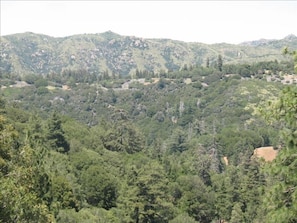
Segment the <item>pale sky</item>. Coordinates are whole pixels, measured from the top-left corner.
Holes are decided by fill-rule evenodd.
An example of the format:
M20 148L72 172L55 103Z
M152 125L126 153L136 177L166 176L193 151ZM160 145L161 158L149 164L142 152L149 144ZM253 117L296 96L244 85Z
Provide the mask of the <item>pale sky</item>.
M261 39L280 39L290 34L297 35L297 1L140 1L61 1L23 1L1 0L1 17L0 36L17 33L30 32L44 34L56 37L62 37L77 34L101 33L110 30L121 35L149 38L165 38L190 42L215 43L223 42L232 43Z

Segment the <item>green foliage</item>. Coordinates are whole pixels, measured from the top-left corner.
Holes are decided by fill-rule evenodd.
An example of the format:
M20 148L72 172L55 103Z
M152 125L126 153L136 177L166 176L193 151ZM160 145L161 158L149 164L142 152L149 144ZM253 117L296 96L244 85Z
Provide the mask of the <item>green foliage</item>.
M232 157L235 153L239 155L243 155L247 152L249 157L252 154L254 149L260 147L264 145L264 141L262 137L257 133L252 130L241 130L232 128L228 128L228 129L223 128L221 132L218 137L218 142L223 149L223 153L227 155L228 157ZM238 163L241 162L237 159L241 159L237 156L234 156Z
M28 75L24 75L23 80L29 84L34 84L35 82L38 78L38 76L33 74L26 74Z
M74 209L78 209L79 203L79 202L76 198L73 192L72 186L65 176L61 175L60 175L53 177L53 178L51 182L51 188L50 195L49 199L51 208L55 213L59 212L59 210L64 209L72 208Z
M215 199L214 194L203 182L198 176L182 176L176 180L181 187L182 195L179 201L179 204L182 210L186 212L198 222L203 222L207 223L212 221L212 217L214 214L214 209L213 207Z
M225 173L212 175L212 187L215 193L215 200L216 202L214 203L215 209L215 214L219 219L226 220L230 218L233 205L234 198L236 194L234 190L233 182L231 182L232 179L235 175L231 168L233 167L229 167ZM234 175L231 175L231 170Z
M53 217L49 212L48 208L45 204L41 203L38 196L31 191L28 191L29 187L25 184L17 179L15 180L12 178L5 179L1 179L0 184L0 192L1 190L0 199L0 204L1 208L0 215L0 220L4 222L49 222L53 222ZM20 173L12 172L12 174L21 174ZM24 174L23 170L22 174Z
M97 208L91 207L93 208L84 208L77 212L76 211L72 209L60 210L60 211L57 217L57 222L60 223L95 223L93 222L100 223L105 223L109 222L118 223L123 222L121 218L117 216L117 211L116 209L106 210L101 208Z
M36 91L37 94L39 95L43 95L49 93L49 90L45 87L41 86L43 87L38 87Z
M296 50L292 51L290 51L289 52L288 47L285 47L283 50L283 54L287 55L288 54L292 56L293 57L294 65L294 70L296 74L297 72L297 52Z
M296 163L297 159L296 153L297 145L296 136L297 128L297 109L296 105L297 91L296 87L289 87L284 89L283 93L278 101L273 105L273 109L271 116L281 123L283 128L283 135L284 145L275 161L267 167L268 173L270 174L265 199L264 205L266 213L266 222L297 222L296 214L297 210L296 202L297 192L296 188L297 182L297 178L296 171L297 167Z
M93 165L81 172L81 176L80 181L82 186L82 190L88 203L91 205L104 208L109 209L116 205L117 193L117 184L116 179L103 168L97 165Z
M40 78L34 82L35 87L37 88L44 87L48 86L48 81L47 80L43 78Z
M225 55L221 73L213 67L203 67L199 65L185 64L180 71L163 72L158 74L139 70L137 75L146 78L147 83L143 85L142 80L135 80L133 88L126 90L116 88L127 81L107 70L100 77L88 75L88 71L68 69L58 74L53 73L44 77L52 87L44 94L39 95L35 86L1 89L2 96L8 101L0 100L0 154L1 159L0 190L1 220L5 222L47 222L131 222L145 223L150 222L203 222L207 223L220 221L235 222L272 222L276 219L280 222L286 222L282 216L288 216L294 220L296 190L294 190L295 181L296 113L296 92L295 88L285 89L285 93L273 109L267 108L279 121L271 127L258 116L260 107L268 100L275 101L283 87L278 83L269 83L263 78L267 67L273 73L286 64L275 61L258 64L244 64L228 65L228 59ZM255 147L278 145L280 129L286 129L282 143L290 149L282 149L276 161L268 165L272 172L262 172L261 168L267 164L251 159ZM255 79L241 79L241 69L247 69L249 75L253 75ZM70 90L62 90L61 85L69 81L72 85ZM169 48L166 52L166 58L174 58ZM216 57L210 57L210 63L214 62ZM110 89L102 87L105 81ZM158 75L162 79L149 79ZM223 162L226 155L230 163ZM255 75L255 71L259 68L263 69ZM239 74L225 75L234 71Z
M243 212L241 208L242 205L240 203L236 203L233 208L232 211L231 216L230 223L242 223L246 222L244 220L244 216Z
M0 176L5 175L8 173L9 169L9 163L11 159L12 153L12 151L17 148L16 147L15 142L18 135L17 133L11 125L7 124L4 116L0 115Z
M170 153L175 153L179 152L180 153L186 150L187 148L187 136L185 132L181 129L175 129L168 141L168 149Z
M183 213L179 215L173 219L168 222L171 223L185 223L183 222L192 223L197 223L197 221L195 221L195 219L191 217L186 213Z
M48 128L47 139L49 142L50 143L49 146L53 149L57 151L62 152L64 153L69 151L70 148L68 143L64 135L64 131L62 127L62 121L61 119L55 111L48 123Z
M127 184L124 188L126 192L121 197L121 205L125 207L126 211L130 214L131 219L135 222L168 222L172 218L174 210L172 203L169 202L170 198L168 194L168 182L165 176L165 173L162 167L158 162L154 161L150 161L147 163L139 164L138 163L139 167L135 166L131 166L128 175Z
M132 154L133 153L141 151L143 148L143 139L141 134L139 130L129 121L128 117L127 112L122 109L115 109L111 115L110 118L112 122L111 126L105 125L105 133L101 137L102 142L105 148L112 151L125 152Z
M283 91L281 96L279 100L274 102L270 102L270 109L269 111L263 110L262 113L266 112L266 117L270 123L277 121L278 126L279 125L283 128L282 135L285 140L285 143L288 148L294 148L297 146L296 135L297 126L296 121L296 116L297 110L296 106L297 102L297 92L296 87L286 87Z
M51 214L45 201L46 196L49 190L49 182L47 173L43 169L38 160L39 149L36 147L34 151L29 145L21 146L23 147L17 146L13 149L13 142L17 136L12 130L10 126L6 126L1 123L1 133L3 141L1 139L1 160L0 191L0 220L4 222L53 222L53 215ZM3 146L7 147L8 151L3 151Z
M223 63L222 55L219 54L218 56L217 65L219 71L221 72L222 71Z

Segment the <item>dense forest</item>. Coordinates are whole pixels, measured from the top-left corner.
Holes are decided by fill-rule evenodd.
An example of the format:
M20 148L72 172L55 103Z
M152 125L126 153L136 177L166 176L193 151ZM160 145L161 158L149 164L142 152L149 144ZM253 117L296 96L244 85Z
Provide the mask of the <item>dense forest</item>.
M213 223L217 222L244 223L290 223L297 222L297 177L296 173L297 127L297 106L296 69L296 52L284 51L295 59L237 64L225 64L221 54L213 64L197 65L185 65L178 70L157 73L147 70L136 70L132 76L113 75L107 71L99 76L82 69L67 69L59 73L15 75L1 72L0 123L0 222L63 222L166 223ZM254 149L271 145L279 153L271 163L254 156Z

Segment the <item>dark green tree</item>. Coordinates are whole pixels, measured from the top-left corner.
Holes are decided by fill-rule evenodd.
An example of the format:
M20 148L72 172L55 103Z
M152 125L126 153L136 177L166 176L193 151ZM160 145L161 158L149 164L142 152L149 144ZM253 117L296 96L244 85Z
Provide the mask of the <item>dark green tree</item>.
M209 68L210 64L209 56L208 58L207 56L206 63L206 67Z
M222 221L226 221L230 219L231 211L232 211L233 203L235 199L233 198L237 197L238 191L234 188L232 180L232 177L236 177L234 178L238 180L236 168L232 166L229 166L226 171L220 174L213 174L212 177L212 189L215 193L215 201L214 205L215 209L215 214L216 218ZM237 181L233 183L238 183Z
M217 64L218 69L221 73L223 66L223 60L221 55L220 54L218 55Z
M116 179L109 173L103 168L98 165L93 165L81 172L81 179L80 179L84 195L88 203L94 206L101 207L106 209L110 209L116 205L117 193L117 186Z
M177 180L181 187L182 195L180 200L179 205L182 210L186 212L197 221L203 223L209 223L213 221L214 215L214 203L215 199L214 194L203 182L198 176L192 176L186 175L188 176L182 176Z
M172 203L169 202L170 198L168 191L168 181L165 174L164 170L160 164L156 161L152 161L139 166L131 166L129 173L129 178L127 182L127 192L125 189L125 195L123 195L121 203L125 206L130 215L134 222L139 223L147 223L151 222L160 223L165 223L172 219L174 209Z
M105 133L100 136L103 144L106 149L113 151L126 152L131 154L142 150L144 144L143 137L139 129L135 126L133 124L129 119L127 112L123 109L116 109L114 107L110 117L111 125L106 123L105 128Z
M68 181L65 176L59 175L61 176L56 176L52 177L51 184L50 192L48 196L49 206L50 206L52 211L56 214L58 213L60 209L65 209L72 208L78 210L79 202L76 198L73 192L73 188L70 184L72 183Z
M57 151L64 153L68 152L70 150L70 146L65 137L65 135L64 131L62 127L62 121L59 115L55 112L54 112L48 121L48 126L47 124L48 130L47 135L47 139L51 148Z
M186 150L187 148L187 135L184 130L178 128L174 130L170 138L169 137L168 145L168 149L169 153L180 153Z
M288 47L285 47L283 50L283 54L285 55L289 55L293 57L294 65L294 70L297 75L297 52L296 50L292 51L289 50Z

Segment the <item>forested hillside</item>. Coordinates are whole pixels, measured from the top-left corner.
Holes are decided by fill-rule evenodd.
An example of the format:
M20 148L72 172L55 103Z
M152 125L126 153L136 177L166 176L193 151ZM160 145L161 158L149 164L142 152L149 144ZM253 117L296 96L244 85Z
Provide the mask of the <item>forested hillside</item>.
M41 74L36 72L18 74L7 70L2 65L0 99L0 222L63 222L166 223L200 222L205 223L223 222L236 223L240 222L251 223L291 223L297 221L296 180L297 119L296 51L284 50L283 60L273 60L254 62L226 63L224 55L216 54L214 65L205 57L205 65L185 63L177 70L155 72L149 69L136 69L130 76L113 74L106 71L99 75L85 69L75 68ZM277 157L270 163L254 156L254 149L271 145L277 152ZM105 38L116 38L115 34L105 33Z
M41 74L58 73L69 70L84 70L88 73L101 74L108 72L110 76L112 75L125 76L134 74L136 70L148 71L156 73L179 70L185 65L204 65L209 62L210 66L215 66L219 53L222 57L225 64L230 63L249 63L262 61L285 60L281 53L283 47L287 46L291 49L296 49L297 45L297 36L290 35L280 40L261 40L243 43L238 45L222 43L217 44L190 43L166 39L146 39L130 36L122 36L110 31L105 33L95 34L88 34L78 35L61 38L56 38L40 34L30 33L23 33L5 36L0 36L1 57L0 66L2 72L21 75L34 73Z

